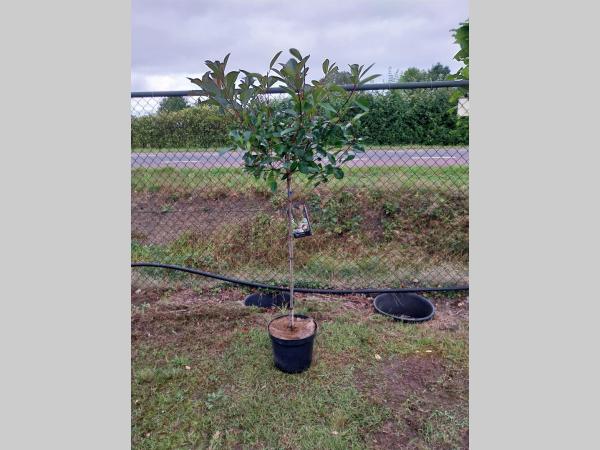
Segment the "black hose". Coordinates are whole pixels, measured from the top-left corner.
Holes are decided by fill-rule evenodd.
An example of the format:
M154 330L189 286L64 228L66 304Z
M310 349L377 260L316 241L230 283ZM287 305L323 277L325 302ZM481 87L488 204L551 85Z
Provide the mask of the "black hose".
M333 289L294 288L295 292L319 294L346 295L344 294L368 294L391 293L406 293L425 292L464 291L470 288L467 286L459 286L457 287L435 288L404 288L382 289L344 289L346 290ZM240 280L181 266L167 264L144 262L133 262L130 267L149 267L167 269L179 271L202 276L236 284L251 287L268 290L283 291L288 291L289 287L274 286Z

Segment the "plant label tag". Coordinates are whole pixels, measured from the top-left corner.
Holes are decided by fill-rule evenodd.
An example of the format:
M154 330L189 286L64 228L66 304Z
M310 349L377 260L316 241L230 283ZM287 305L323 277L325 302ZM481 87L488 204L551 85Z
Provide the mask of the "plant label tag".
M308 210L305 204L301 204L297 205L292 205L292 216L293 238L300 238L312 235L312 232L309 214L308 215Z
M457 111L457 115L463 117L468 117L469 115L469 98L465 97L458 99Z

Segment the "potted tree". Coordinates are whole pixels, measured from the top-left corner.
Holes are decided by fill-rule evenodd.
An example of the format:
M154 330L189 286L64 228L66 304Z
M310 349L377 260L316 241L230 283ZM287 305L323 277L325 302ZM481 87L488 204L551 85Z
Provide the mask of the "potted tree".
M349 66L352 89L346 90L333 82L339 68L327 59L322 64L323 75L317 80L307 81L309 55L303 57L298 50L291 48L291 57L284 63L278 63L281 51L272 58L268 70L264 75L243 70L226 71L229 54L221 61L205 61L209 70L200 78L188 78L201 88L200 102L218 106L223 113L231 116L233 125L230 134L233 145L229 150L242 150L246 170L258 178L263 178L274 192L280 182L285 182L287 197L289 280L289 314L274 318L269 324L268 329L273 345L275 365L284 372L301 372L310 366L317 325L313 318L294 313L294 245L292 180L297 174L315 186L334 178L341 179L344 175L342 165L355 158L356 154L365 151L356 130L359 119L368 111L365 101L355 95L355 89L380 75L366 75L370 68L355 64ZM290 97L286 102L277 102L267 96L267 91L274 87Z

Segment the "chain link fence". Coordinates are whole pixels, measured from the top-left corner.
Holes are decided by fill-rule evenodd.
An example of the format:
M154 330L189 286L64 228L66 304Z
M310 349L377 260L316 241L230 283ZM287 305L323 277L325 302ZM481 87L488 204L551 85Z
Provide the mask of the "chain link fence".
M451 102L455 88L428 86L428 88L372 91L374 117L364 130L369 144L366 152L347 164L343 178L312 189L300 176L293 181L293 189L297 202L307 205L314 235L296 240L295 259L297 286L333 289L458 287L468 285L468 110L468 101ZM226 143L227 125L215 111L196 105L197 97L173 93L133 93L131 100L132 139L131 166L131 231L132 261L179 265L249 281L282 286L287 285L286 209L283 185L273 194L264 182L243 171L242 153L219 151ZM132 288L195 286L215 281L162 268L132 268ZM397 111L388 105L393 101L398 103Z

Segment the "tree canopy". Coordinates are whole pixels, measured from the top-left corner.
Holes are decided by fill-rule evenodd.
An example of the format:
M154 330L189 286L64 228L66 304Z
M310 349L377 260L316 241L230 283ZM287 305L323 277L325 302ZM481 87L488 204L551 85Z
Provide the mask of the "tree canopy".
M243 70L225 71L229 55L222 61L205 61L210 70L200 78L189 78L193 83L200 86L203 103L219 107L222 112L229 115L234 123L230 135L235 148L242 150L246 169L256 177L265 178L272 190L276 189L278 179L288 180L294 172L300 172L316 183L328 181L329 177L342 178L344 174L341 165L355 157L356 153L364 151L361 138L357 133L360 118L368 111L366 99L356 95L355 90L345 91L334 81L339 75L338 66L326 59L322 64L323 77L318 80L307 81L309 55L303 57L297 49L291 48L290 59L276 67L277 61L282 52L278 52L272 59L265 75ZM357 88L380 75L366 75L372 66L350 64L350 84ZM291 97L289 102L272 102L264 93L277 83ZM238 81L240 74L245 75Z
M184 98L180 97L165 97L160 103L158 110L159 113L171 112L180 111L189 107L188 103L186 102Z
M450 74L450 70L448 66L445 66L438 62L429 69L427 70L410 67L403 72L399 77L399 81L404 82L436 81L446 80Z

